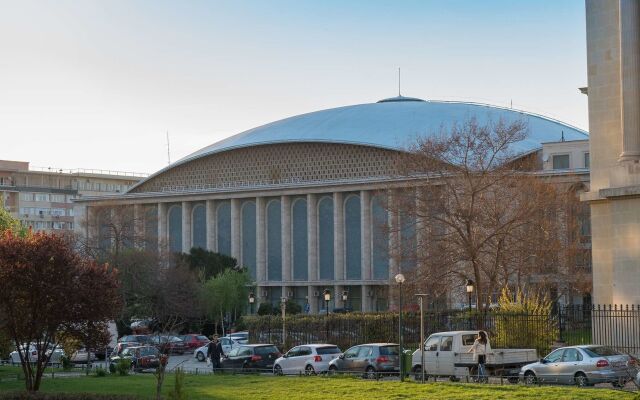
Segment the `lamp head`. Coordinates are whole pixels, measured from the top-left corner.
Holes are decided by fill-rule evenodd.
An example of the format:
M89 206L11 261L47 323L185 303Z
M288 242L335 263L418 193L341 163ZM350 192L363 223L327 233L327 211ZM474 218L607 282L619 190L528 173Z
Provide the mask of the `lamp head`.
M401 284L405 282L405 276L401 273L400 273L396 275L395 278L396 283Z
M347 301L348 297L348 291L343 291L342 294L342 299L343 301Z
M253 304L255 301L255 296L253 292L251 292L249 293L249 297L248 299L250 304Z
M323 292L323 296L325 301L330 301L331 297L331 292L327 289L326 288Z
M474 283L473 281L469 279L466 283L466 292L468 293L472 293L474 290Z

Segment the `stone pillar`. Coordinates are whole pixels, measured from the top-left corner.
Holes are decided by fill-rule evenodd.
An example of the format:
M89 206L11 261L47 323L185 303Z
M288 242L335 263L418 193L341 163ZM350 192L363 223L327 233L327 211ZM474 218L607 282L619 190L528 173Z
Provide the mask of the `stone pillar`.
M640 2L636 0L620 0L620 18L619 22L620 36L620 72L621 80L620 84L621 94L622 151L619 161L640 160L640 49L638 45L640 41Z
M361 285L361 306L362 312L367 312L372 311L371 303L371 299L368 292L370 290L370 286L364 285L365 284Z
M264 197L257 197L256 200L256 270L256 282L262 282L267 280L266 273L266 244L265 240L266 236L265 227L265 221L266 203Z
M239 265L242 265L241 254L241 222L240 199L231 199L231 256L236 259Z
M133 242L134 247L139 248L144 248L144 212L142 204L133 204Z
M168 237L167 232L168 232L167 221L167 203L159 203L157 208L158 212L158 251L161 253L167 250L168 241Z
M192 246L192 202L183 201L181 209L182 211L182 253L189 253Z
M372 279L371 237L371 225L372 221L371 216L371 199L370 192L362 190L360 194L361 206L361 262L362 272L361 276L363 280L368 280Z
M342 285L334 285L333 290L334 293L332 294L334 301L334 308L342 308L344 307L344 303L342 299L342 295L343 287Z
M206 242L207 250L210 251L217 252L217 243L216 236L217 228L216 211L215 207L216 205L214 200L206 200Z
M282 228L281 236L282 272L282 282L292 281L292 265L291 248L292 244L291 235L291 200L289 196L281 196L281 230Z
M318 263L318 240L317 235L318 229L317 222L318 224L317 213L317 196L314 194L307 194L307 217L308 239L308 281L316 281L319 279ZM310 301L313 311L314 305L317 313L317 304L312 301L310 296Z
M307 299L309 303L310 307L310 314L317 314L319 309L318 306L318 300L316 296L315 295L316 290L317 292L317 288L313 286L308 286L307 289Z
M343 194L340 192L335 192L333 195L334 216L333 214L334 226L334 280L339 281L343 281L345 278L345 272L344 251L345 247L344 232L344 213Z

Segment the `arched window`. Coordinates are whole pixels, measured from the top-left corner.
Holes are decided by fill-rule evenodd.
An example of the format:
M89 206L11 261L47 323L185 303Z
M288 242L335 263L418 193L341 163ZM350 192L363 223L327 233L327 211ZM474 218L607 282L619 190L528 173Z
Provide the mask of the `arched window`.
M293 273L293 280L308 280L308 241L307 218L307 202L304 198L294 200L292 208L292 251Z
M182 209L181 205L174 205L169 208L168 215L169 250L175 253L182 252Z
M273 200L268 202L266 209L267 225L267 278L271 281L282 281L282 234L281 211L281 204L280 200Z
M252 279L256 279L256 206L254 201L247 201L242 204L241 210L242 216L241 218L242 224L241 228L242 258L241 262L243 267L247 268Z
M192 214L192 242L194 248L199 248L206 249L207 242L206 237L206 210L204 204L198 204L193 207Z
M349 195L345 202L345 222L344 226L345 232L345 252L346 278L350 280L352 279L356 280L361 279L361 210L360 197L357 195Z
M216 208L217 238L217 252L231 257L231 207L229 201L224 201Z
M374 196L371 201L371 212L372 257L373 279L389 279L389 242L388 219L388 214L384 204L383 199L379 196Z
M144 206L144 219L145 241L145 249L148 251L157 251L158 247L158 210L156 205L149 206Z
M326 196L321 199L318 203L318 239L319 271L320 279L325 280L334 280L334 243L333 198Z

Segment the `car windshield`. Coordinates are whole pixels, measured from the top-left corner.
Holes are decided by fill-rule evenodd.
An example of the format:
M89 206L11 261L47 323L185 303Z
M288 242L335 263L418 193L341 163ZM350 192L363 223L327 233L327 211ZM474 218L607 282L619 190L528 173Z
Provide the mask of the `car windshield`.
M183 340L177 337L169 337L168 340L172 342L182 342Z
M198 335L197 338L199 340L204 341L208 340L206 336L202 335Z
M590 347L584 348L584 350L589 356L594 357L610 356L623 355L610 347L600 346L596 346L598 347Z
M399 346L384 346L380 347L380 354L383 355L392 355L396 356L399 355Z
M328 346L326 347L318 347L316 350L318 355L332 354L336 354L341 353L340 349L336 346Z
M145 356L158 355L159 351L155 348L149 347L145 348L140 349L140 356Z
M260 347L256 347L255 350L255 354L262 355L267 355L271 353L278 353L278 351L276 347L274 346L262 346Z

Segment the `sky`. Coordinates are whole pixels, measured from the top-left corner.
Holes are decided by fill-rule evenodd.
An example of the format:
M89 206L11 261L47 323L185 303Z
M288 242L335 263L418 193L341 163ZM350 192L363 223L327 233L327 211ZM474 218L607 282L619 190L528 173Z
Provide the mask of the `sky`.
M588 130L587 98L577 90L587 84L584 2L580 0L499 1L495 0L400 1L352 0L232 1L0 0L0 159L29 161L33 167L82 168L152 173L168 164L167 131L169 136L170 158L172 162L216 141L254 127L297 114L346 105L368 103L398 94L397 68L402 67L402 95L435 100L474 101L516 108L546 115Z

